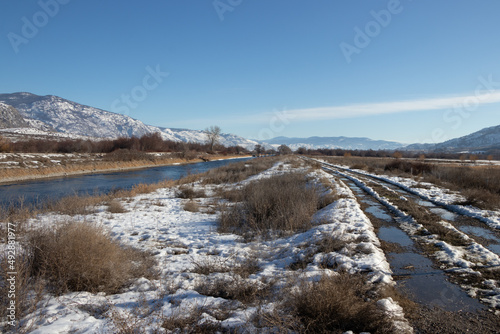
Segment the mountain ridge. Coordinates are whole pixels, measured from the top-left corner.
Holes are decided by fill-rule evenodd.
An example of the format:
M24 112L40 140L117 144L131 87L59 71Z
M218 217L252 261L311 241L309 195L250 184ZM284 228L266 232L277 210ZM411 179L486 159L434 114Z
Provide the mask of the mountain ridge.
M205 131L160 127L148 125L129 116L111 112L75 102L53 95L42 96L26 92L19 92L10 94L0 94L0 101L17 109L31 128L49 132L53 131L70 135L85 136L96 138L111 138L135 136L139 137L145 134L159 132L164 140L202 143L206 141ZM234 146L238 145L252 150L258 142L231 134L222 133L220 137L220 144L226 146Z

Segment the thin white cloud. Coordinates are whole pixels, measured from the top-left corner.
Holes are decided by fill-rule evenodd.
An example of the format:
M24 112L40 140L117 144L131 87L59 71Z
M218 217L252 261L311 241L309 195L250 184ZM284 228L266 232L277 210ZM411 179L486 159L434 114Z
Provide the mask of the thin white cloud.
M462 108L467 109L474 108L480 105L500 102L500 90L491 91L491 92L475 95L468 95L452 97L411 100L376 103L360 104L315 108L288 110L287 113L293 120L310 120L308 121L358 117L398 113L433 110L441 110L453 108Z
M216 124L229 126L239 124L267 124L271 119L276 119L278 114L282 114L277 118L282 120L286 117L286 122L301 121L314 121L338 119L355 118L359 117L410 112L436 110L443 110L455 108L463 109L469 111L481 105L496 103L500 102L500 90L492 90L486 93L457 96L397 101L375 103L355 104L338 106L284 110L235 116L221 119L214 118L192 119L186 122L180 121L173 123L184 124L200 124L200 126L208 124Z

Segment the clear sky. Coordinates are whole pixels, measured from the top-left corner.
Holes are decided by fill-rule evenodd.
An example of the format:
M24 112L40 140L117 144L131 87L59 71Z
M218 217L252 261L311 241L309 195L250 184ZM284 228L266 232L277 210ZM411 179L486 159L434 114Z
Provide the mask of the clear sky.
M302 137L317 136L359 136L404 142L438 142L471 133L482 128L500 124L500 2L496 0L467 1L463 0L334 0L146 0L142 1L78 0L3 0L0 4L0 94L25 91L41 95L55 95L84 104L125 114L151 125L203 129L210 125L219 125L222 130L249 138L264 139L276 136Z

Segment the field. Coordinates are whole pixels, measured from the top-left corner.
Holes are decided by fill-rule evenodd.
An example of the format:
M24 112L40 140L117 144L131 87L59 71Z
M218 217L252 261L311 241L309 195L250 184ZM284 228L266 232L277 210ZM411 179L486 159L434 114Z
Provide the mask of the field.
M500 258L496 247L500 226L498 179L499 166L438 165L432 162L351 158L315 159L286 156L254 159L157 185L145 186L100 197L68 198L40 211L20 208L1 212L3 254L15 254L14 259L3 256L0 274L5 279L15 272L15 285L5 282L1 287L2 331L16 333L294 333L449 333L472 332L495 333L499 331L500 295ZM441 271L447 287L461 292L449 297L449 291L437 291L434 300L427 300L415 289L411 294L402 282L406 280L411 288L412 277L420 275L417 263L404 262L404 274L393 259L402 254L417 254L432 262L432 271ZM381 232L395 227L413 243L411 247L385 238ZM477 236L465 227L483 229L492 235ZM15 299L8 297L11 289L16 291ZM462 309L451 309L462 302ZM8 308L14 300L14 312ZM7 252L14 243L14 252Z

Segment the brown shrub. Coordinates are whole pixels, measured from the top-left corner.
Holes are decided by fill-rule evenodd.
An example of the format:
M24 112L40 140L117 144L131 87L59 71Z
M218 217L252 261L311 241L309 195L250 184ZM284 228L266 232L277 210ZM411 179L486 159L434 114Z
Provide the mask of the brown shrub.
M251 304L258 300L262 300L269 292L270 286L256 281L250 281L242 278L239 276L233 275L230 277L217 277L211 278L200 283L195 288L195 290L202 295L239 301L246 304Z
M69 291L105 292L112 293L119 291L123 287L137 274L143 275L151 273L148 268L152 268L153 263L148 256L136 250L124 248L111 238L102 227L94 224L82 222L71 222L50 228L40 229L32 233L30 243L33 259L33 275L40 275L45 278L51 283L51 287L58 293Z
M187 199L200 198L204 198L207 196L206 195L203 189L197 190L196 191L193 187L185 186L181 186L175 195L179 198Z
M277 312L280 316L291 317L291 324L300 324L299 333L342 333L349 330L357 332L386 333L394 332L392 325L383 313L379 310L373 297L372 287L366 282L366 278L361 275L340 272L337 276L323 276L319 282L302 282L295 288L284 294L285 299L278 308ZM283 323L283 327L287 328L287 324ZM276 319L276 313L273 318Z
M194 212L199 212L200 208L198 203L197 202L193 200L189 200L184 204L183 208L185 211Z
M108 203L108 211L111 213L125 213L126 211L126 210L123 206L118 200L114 199Z
M213 169L203 174L203 183L208 184L237 183L244 180L253 175L255 175L263 171L272 167L278 160L274 158L259 158L244 162L233 163L219 168Z
M242 235L255 234L276 234L280 235L284 232L292 232L311 228L311 219L319 205L319 197L315 189L309 186L305 175L297 173L291 173L252 182L242 189L243 202L230 206L222 207L218 226L220 232L238 233Z

